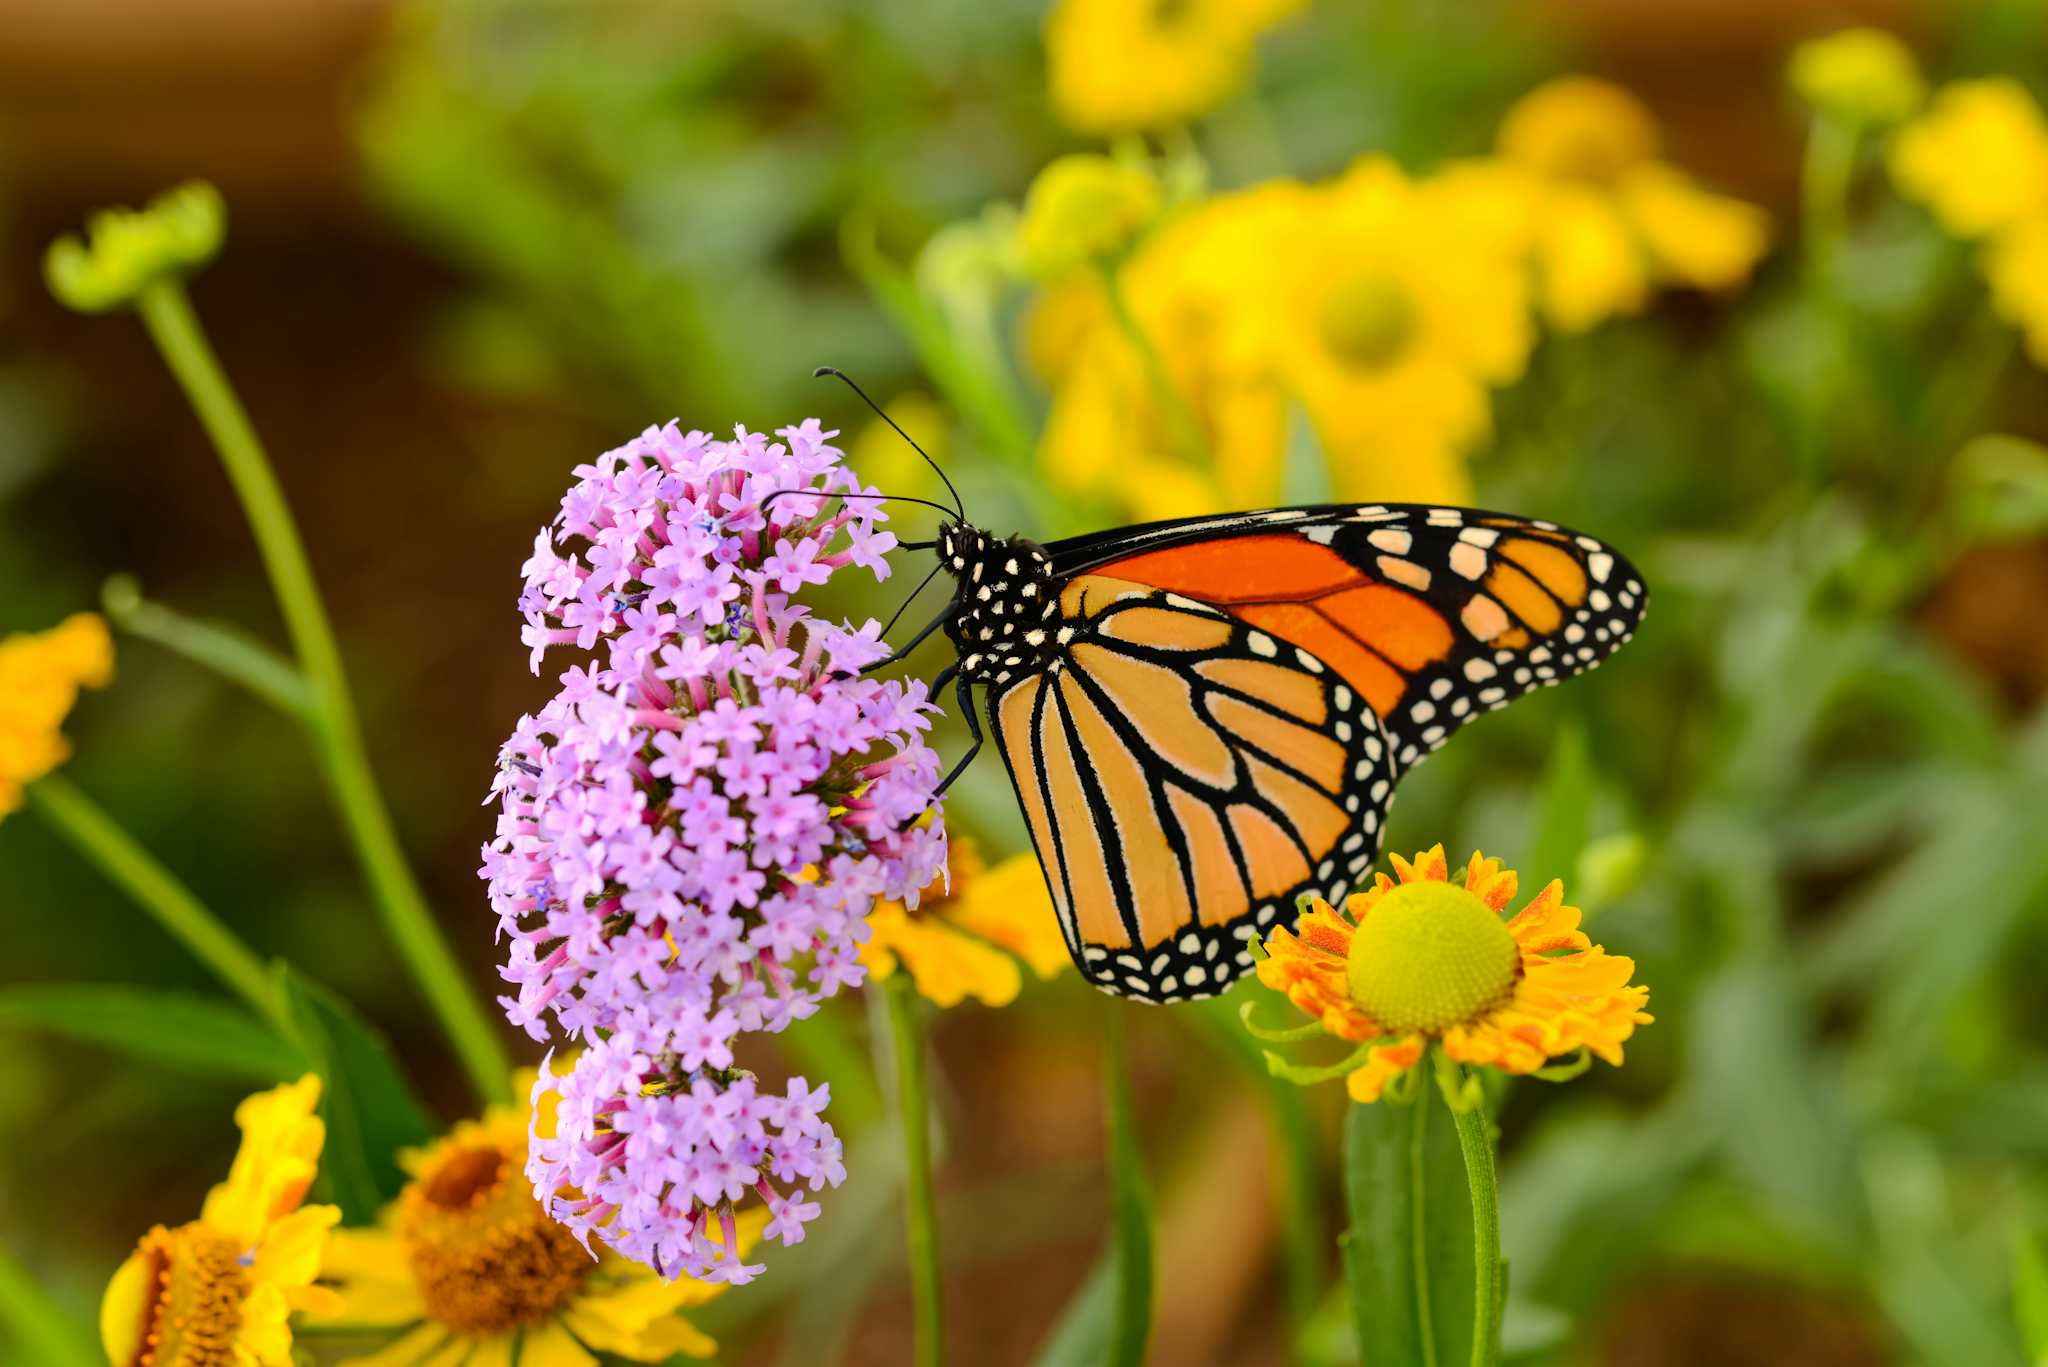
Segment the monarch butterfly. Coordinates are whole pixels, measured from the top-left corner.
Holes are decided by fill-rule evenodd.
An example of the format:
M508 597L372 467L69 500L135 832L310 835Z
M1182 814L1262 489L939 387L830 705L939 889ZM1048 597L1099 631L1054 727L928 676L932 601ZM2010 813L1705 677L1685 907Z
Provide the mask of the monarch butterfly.
M1250 944L1311 892L1335 902L1372 867L1396 782L1472 717L1596 666L1633 635L1647 600L1638 570L1606 543L1549 522L1465 508L1398 504L1330 504L1161 521L1041 544L1019 537L998 538L966 521L957 496L934 541L904 544L933 550L957 586L951 602L895 659L941 626L958 651L931 691L953 684L973 745L940 787L944 791L984 743L972 691L984 691L990 730L1019 798L1070 954L1083 975L1104 991L1153 1003L1198 999L1219 993L1254 962Z

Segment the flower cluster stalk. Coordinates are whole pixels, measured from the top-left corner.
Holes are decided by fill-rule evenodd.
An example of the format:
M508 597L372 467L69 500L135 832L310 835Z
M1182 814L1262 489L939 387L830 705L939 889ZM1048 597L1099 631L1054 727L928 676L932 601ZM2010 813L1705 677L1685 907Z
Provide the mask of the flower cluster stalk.
M905 1161L905 1205L907 1246L916 1328L915 1361L919 1367L936 1367L944 1361L944 1333L941 1259L936 1207L927 1064L927 1043L922 1004L911 976L897 973L884 983L894 1052L897 1108Z

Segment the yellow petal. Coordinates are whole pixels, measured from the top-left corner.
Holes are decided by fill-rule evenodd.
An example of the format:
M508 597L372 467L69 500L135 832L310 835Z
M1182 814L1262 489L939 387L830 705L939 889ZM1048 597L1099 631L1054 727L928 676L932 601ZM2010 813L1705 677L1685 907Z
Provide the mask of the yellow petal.
M441 1354L451 1345L467 1347L468 1339L450 1337L448 1330L436 1324L422 1324L376 1352L369 1355L345 1359L342 1367L420 1367L430 1354Z
M520 1360L520 1367L597 1367L597 1359L584 1349L559 1321L550 1321L538 1330L530 1332L526 1338Z
M922 994L941 1007L957 1006L966 996L973 996L991 1006L1005 1006L1015 999L1021 988L1021 976L1014 960L1000 951L935 922L913 923L896 947L898 956Z
M340 1220L339 1207L329 1205L304 1206L272 1224L265 1232L252 1267L254 1280L288 1286L302 1286L313 1281L321 1270L323 1248L329 1232Z
M156 1288L147 1257L137 1248L118 1268L104 1292L99 1319L101 1338L110 1363L124 1365L133 1362L141 1349L145 1322L155 1297Z
M513 1334L504 1334L476 1340L474 1350L463 1367L513 1367L514 1351L518 1341Z
M290 1308L282 1288L272 1285L258 1284L249 1292L240 1309L240 1318L235 1330L234 1345L239 1361L258 1363L263 1367L292 1367L292 1337L289 1325Z
M1756 207L1699 189L1675 168L1655 164L1634 170L1620 187L1621 201L1663 277L1702 290L1724 290L1742 284L1764 252L1769 238L1768 217Z
M590 1302L584 1301L570 1306L562 1316L564 1325L586 1346L641 1362L658 1362L678 1352L694 1357L709 1357L716 1349L716 1342L673 1312L630 1327L598 1312Z
M1022 957L1040 978L1053 978L1070 960L1050 895L1036 856L1025 852L1003 860L969 884L948 908L948 919Z
M1639 311L1648 299L1648 280L1641 250L1608 199L1577 187L1560 187L1545 197L1535 246L1544 310L1555 328L1566 333L1583 332L1610 317Z
M354 1325L389 1326L412 1323L425 1318L425 1305L399 1242L386 1230L346 1229L330 1233L322 1259L322 1275L334 1283L339 1302L329 1307L309 1307L308 1318L317 1322Z
M324 1138L324 1124L314 1113L320 1093L320 1079L310 1072L297 1083L287 1084L247 1098L238 1106L235 1118L244 1135L226 1181L212 1188L201 1211L203 1222L249 1246L257 1245L269 1223L296 1208L314 1177Z

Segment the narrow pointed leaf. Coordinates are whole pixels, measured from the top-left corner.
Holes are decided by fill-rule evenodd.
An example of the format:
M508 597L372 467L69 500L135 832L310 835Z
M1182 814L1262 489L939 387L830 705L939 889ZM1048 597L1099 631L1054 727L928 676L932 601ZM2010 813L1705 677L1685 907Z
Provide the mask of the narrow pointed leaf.
M0 990L0 1028L46 1031L114 1049L150 1063L189 1074L218 1076L243 1083L268 1084L298 1077L309 1066L304 1054L254 1015L225 1000L185 993L105 984L37 984Z
M425 1143L433 1129L384 1040L345 1001L286 966L279 971L292 1015L324 1081L321 1108L328 1129L320 1173L329 1198L342 1207L346 1224L373 1222L381 1206L396 1195L405 1180L397 1162L399 1150Z
M1469 1362L1473 1319L1473 1249L1471 1200L1452 1118L1433 1085L1419 1088L1413 1102L1402 1106L1384 1101L1350 1107L1346 1123L1344 1166L1349 1228L1340 1241L1361 1363L1366 1367L1452 1367Z

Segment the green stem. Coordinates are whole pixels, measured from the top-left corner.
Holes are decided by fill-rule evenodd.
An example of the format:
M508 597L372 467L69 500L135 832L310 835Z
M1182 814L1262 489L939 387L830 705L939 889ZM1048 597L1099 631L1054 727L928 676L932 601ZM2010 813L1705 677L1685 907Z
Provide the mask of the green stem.
M128 894L165 930L181 942L229 988L290 1039L296 1034L282 996L258 958L244 942L96 803L61 775L51 773L26 789L30 805L58 832Z
M1173 381L1161 357L1130 308L1115 265L1105 260L1097 262L1098 277L1111 313L1121 333L1137 355L1161 411L1177 454L1191 465L1205 470L1210 464L1208 444L1200 422Z
M24 1361L78 1367L90 1367L105 1360L91 1334L81 1325L61 1311L5 1249L0 1245L0 1323L5 1325Z
M1860 131L1854 126L1824 113L1815 116L1807 142L1801 181L1802 235L1809 271L1821 276L1830 269L1846 231L1848 193L1852 183Z
M1493 1367L1499 1360L1503 1306L1498 1184L1490 1125L1483 1105L1458 1106L1451 1100L1465 1092L1460 1068L1439 1048L1433 1050L1440 1088L1452 1111L1466 1171L1473 1215L1475 1288L1471 1367ZM1428 1098L1418 1098L1418 1106L1426 1104Z
M944 1361L942 1286L934 1182L923 1005L909 972L897 972L885 984L890 1026L895 1048L897 1104L905 1161L907 1247L915 1310L917 1367L936 1367Z
M448 1035L479 1092L489 1101L510 1102L510 1064L493 1024L462 975L414 879L368 763L340 653L289 509L256 433L217 360L179 280L165 278L146 286L138 298L139 314L215 446L251 526L313 700L306 725L365 874L385 928Z

